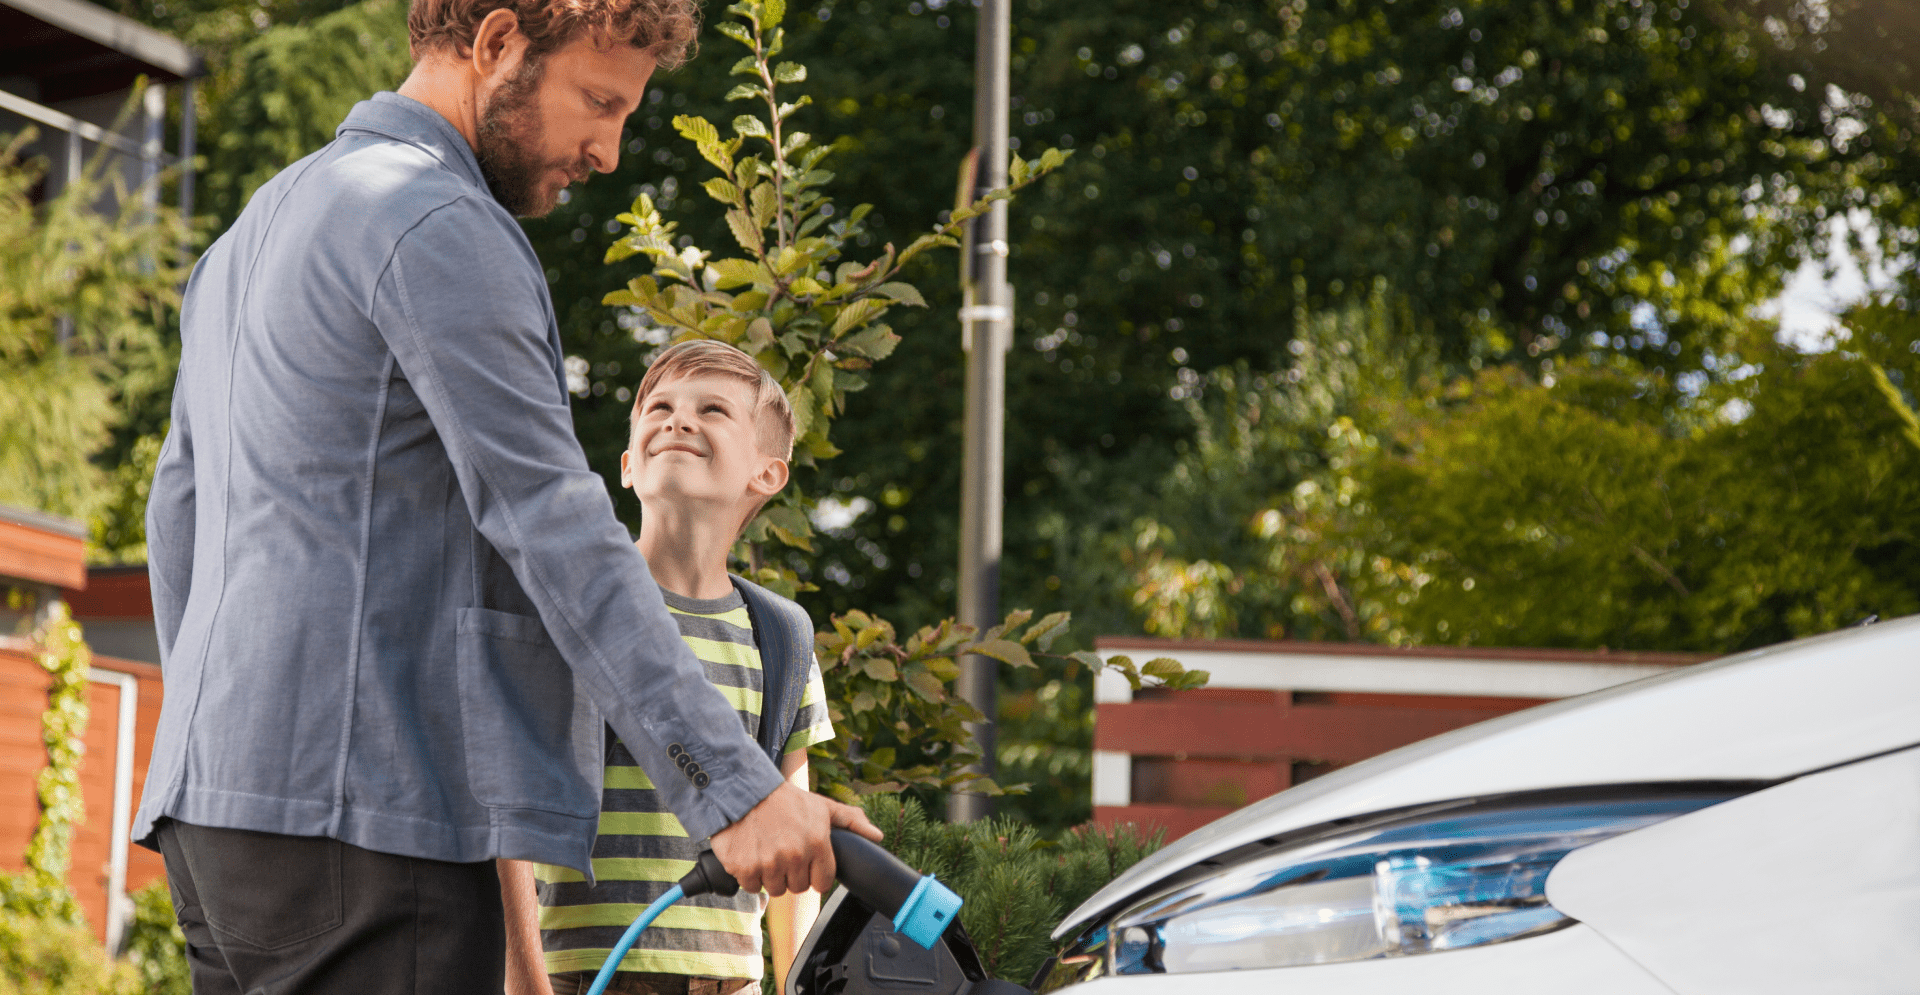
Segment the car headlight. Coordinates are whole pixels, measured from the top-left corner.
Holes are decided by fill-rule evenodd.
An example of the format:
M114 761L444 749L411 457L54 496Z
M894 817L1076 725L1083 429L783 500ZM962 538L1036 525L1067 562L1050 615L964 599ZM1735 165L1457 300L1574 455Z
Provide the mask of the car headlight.
M1259 847L1196 880L1190 877L1095 924L1052 964L1043 991L1102 974L1186 973L1294 966L1412 955L1484 945L1550 932L1573 923L1546 901L1545 882L1554 865L1572 850L1743 794L1745 787L1608 798L1511 800L1497 805L1467 804L1387 818Z

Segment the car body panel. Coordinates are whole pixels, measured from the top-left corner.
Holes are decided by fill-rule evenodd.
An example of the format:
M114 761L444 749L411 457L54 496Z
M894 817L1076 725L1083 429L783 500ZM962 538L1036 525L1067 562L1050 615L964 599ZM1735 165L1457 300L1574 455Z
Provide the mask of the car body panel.
M1767 993L1845 992L1849 995L1908 995L1920 989L1920 749L1911 749L1800 778L1572 852L1557 865L1546 882L1551 905L1586 924L1646 967L1680 995L1761 995Z
M1186 867L1253 841L1342 819L1432 802L1586 785L1719 781L1776 781L1915 743L1920 733L1920 615L1748 652L1513 714L1423 741L1321 777L1218 820L1140 862L1063 919L1053 936L1064 937L1130 895Z
M1251 993L1297 995L1475 995L1507 991L1551 992L1555 995L1674 995L1673 991L1587 927L1576 925L1556 932L1506 944L1417 956L1299 967L1173 975L1160 974L1102 978L1070 987L1072 995L1171 995Z

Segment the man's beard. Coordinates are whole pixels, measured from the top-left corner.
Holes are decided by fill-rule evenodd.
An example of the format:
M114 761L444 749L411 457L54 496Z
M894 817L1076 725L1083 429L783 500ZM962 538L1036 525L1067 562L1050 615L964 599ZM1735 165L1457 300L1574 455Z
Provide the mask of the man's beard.
M591 170L584 158L576 162L543 160L537 155L543 133L534 102L542 78L543 62L531 56L495 90L484 107L476 128L476 158L489 189L498 202L516 217L539 217L548 214L556 204L558 189L546 186L544 180L549 170L564 169L570 176L583 177Z

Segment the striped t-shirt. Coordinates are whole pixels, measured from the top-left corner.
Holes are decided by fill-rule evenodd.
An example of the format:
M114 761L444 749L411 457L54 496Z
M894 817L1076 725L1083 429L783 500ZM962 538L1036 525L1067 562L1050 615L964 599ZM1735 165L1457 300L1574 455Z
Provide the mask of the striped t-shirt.
M650 779L609 729L602 811L592 858L597 884L590 887L578 871L536 863L542 939L547 972L598 971L625 928L650 904L690 870L699 853L678 819L659 802ZM725 978L759 978L762 972L760 920L767 896L742 892L731 898L706 895L681 900L665 910L622 960L621 970ZM703 664L709 681L735 706L750 737L758 736L763 688L762 666L745 601L737 590L720 599L692 599L661 591L683 638ZM821 673L814 664L784 751L790 753L833 738Z

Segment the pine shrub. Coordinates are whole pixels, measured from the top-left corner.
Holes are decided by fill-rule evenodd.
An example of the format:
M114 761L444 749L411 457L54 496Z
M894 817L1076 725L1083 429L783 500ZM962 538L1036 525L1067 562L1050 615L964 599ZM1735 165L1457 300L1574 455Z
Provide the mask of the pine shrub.
M1045 839L1031 827L1004 817L952 825L931 817L914 799L893 795L875 795L862 799L870 819L887 835L883 845L909 865L937 877L966 899L959 918L979 949L984 967L994 976L1025 985L1051 953L1050 932L1059 920L1122 872L1162 846L1164 832L1147 835L1131 824L1109 829L1090 825L1074 828L1056 840Z

